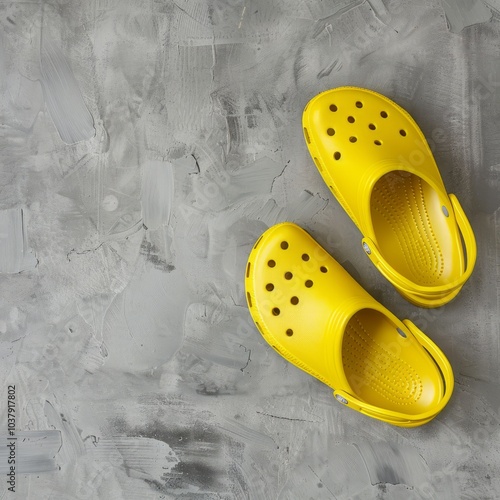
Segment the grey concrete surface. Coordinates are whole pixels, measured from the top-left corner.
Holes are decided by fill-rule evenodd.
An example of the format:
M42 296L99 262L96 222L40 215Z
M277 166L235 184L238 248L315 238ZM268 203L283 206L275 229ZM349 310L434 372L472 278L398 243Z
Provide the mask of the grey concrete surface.
M499 263L500 235L500 2L496 0L174 0L0 1L0 434L2 438L0 497L38 500L109 499L319 499L500 499ZM400 317L413 319L444 351L454 367L456 386L451 402L435 420L421 428L401 429L370 419L338 404L327 387L284 361L265 343L251 321L245 302L243 280L246 258L256 238L271 224L289 219L303 226L377 298ZM479 248L475 272L455 301L437 310L423 310L408 304L370 264L360 245L361 235L324 185L308 154L302 135L301 116L305 104L318 92L341 85L357 85L382 92L410 111L431 143L447 189L458 196L474 228ZM15 386L16 474L12 493L7 459L9 386Z

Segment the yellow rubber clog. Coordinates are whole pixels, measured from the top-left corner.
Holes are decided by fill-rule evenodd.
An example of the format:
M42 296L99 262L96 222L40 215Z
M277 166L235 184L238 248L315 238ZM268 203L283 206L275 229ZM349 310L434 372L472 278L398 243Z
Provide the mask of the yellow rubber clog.
M421 307L438 307L452 300L458 293L472 272L476 257L476 244L473 231L456 197L447 193L431 151L419 127L407 112L387 98L373 91L352 87L342 87L321 93L310 101L304 110L303 119L304 134L309 151L320 173L334 195L363 234L362 245L372 262L406 299Z
M305 231L292 223L281 223L267 230L258 240L251 251L247 265L245 282L248 306L254 322L266 341L287 360L334 389L334 397L346 406L372 417L398 426L409 427L421 425L431 420L443 409L452 394L454 381L451 366L442 351L409 320L401 321L373 298Z

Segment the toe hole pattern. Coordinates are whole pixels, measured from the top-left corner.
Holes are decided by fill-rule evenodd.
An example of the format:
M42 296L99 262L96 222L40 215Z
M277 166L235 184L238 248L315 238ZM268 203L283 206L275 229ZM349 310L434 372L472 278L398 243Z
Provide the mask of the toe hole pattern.
M309 261L310 258L308 254L304 253L303 255L302 253L302 260L305 261Z
M355 143L357 141L357 137L353 136L352 135L349 139L349 140L351 143Z
M266 290L269 291L273 291L274 289L274 285L272 283L268 283L266 286Z
M272 309L272 313L275 317L276 316L280 315L280 309L276 307Z
M382 118L386 118L388 117L388 113L386 111L382 111L381 110L380 115Z
M335 154L333 155L335 160L339 160L341 157L341 153L337 151L338 152L333 153Z
M335 134L335 130L333 128L329 128L327 129L327 133L329 136L333 136Z
M320 269L321 272L323 273L327 273L328 271L328 270L325 266L321 266Z
M347 120L349 123L353 123L355 122L355 118L352 116L348 116Z
M335 104L331 104L329 107L330 111L335 112L339 109L338 108Z
M379 140L375 140L374 143L375 145L380 146L382 145L382 142Z
M286 335L288 336L292 336L293 334L293 330L291 329L287 329L286 331Z
M286 272L284 276L286 280L291 280L293 276L294 275L290 272Z
M299 302L299 301L298 297L294 296L290 299L291 304L293 305L297 305Z
M361 108L363 107L363 103L361 101L357 101L355 104L357 108Z
M407 134L407 132L403 129L402 128L399 132L401 136L405 137Z
M375 130L376 128L375 124L371 123L368 125L368 126L370 130Z
M285 241L281 242L281 245L280 245L283 250L284 250L288 249L289 245L287 241Z
M311 280L306 280L305 285L307 288L311 288L313 285L313 281Z
M271 259L271 260L268 261L268 266L272 268L276 266L276 262L275 261Z

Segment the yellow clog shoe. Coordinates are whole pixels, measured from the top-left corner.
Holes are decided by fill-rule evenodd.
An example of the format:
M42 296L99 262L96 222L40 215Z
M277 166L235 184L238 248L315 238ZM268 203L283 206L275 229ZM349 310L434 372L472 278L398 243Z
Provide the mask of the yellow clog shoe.
M304 133L308 149L320 173L334 195L363 234L362 245L372 262L403 296L416 305L423 307L438 307L452 300L458 293L472 272L476 257L476 245L473 231L456 197L452 194L448 195L431 151L419 127L407 112L387 98L373 91L352 87L342 87L321 93L308 103L303 114Z
M245 283L248 306L254 322L266 341L287 360L334 389L334 397L344 405L372 417L398 426L409 427L421 425L431 420L443 409L452 394L454 381L451 366L442 351L409 320L401 321L372 297L305 231L292 223L282 223L268 229L258 240L251 251L247 265Z

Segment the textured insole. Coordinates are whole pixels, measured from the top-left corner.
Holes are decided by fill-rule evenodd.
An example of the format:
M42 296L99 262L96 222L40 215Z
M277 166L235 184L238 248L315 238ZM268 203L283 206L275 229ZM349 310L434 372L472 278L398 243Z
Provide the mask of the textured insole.
M360 397L368 403L388 409L408 413L416 413L427 410L438 400L442 381L439 371L427 352L406 340L398 339L397 329L379 312L372 310L362 310L353 316L348 324L344 335L342 351L344 371L351 389ZM406 342L408 347L404 347Z
M438 285L447 282L447 267L444 257L444 249L450 248L450 235L444 220L445 216L437 196L429 186L417 176L403 172L392 172L379 179L372 192L371 205L374 230L381 253L396 270L412 281L421 285Z

